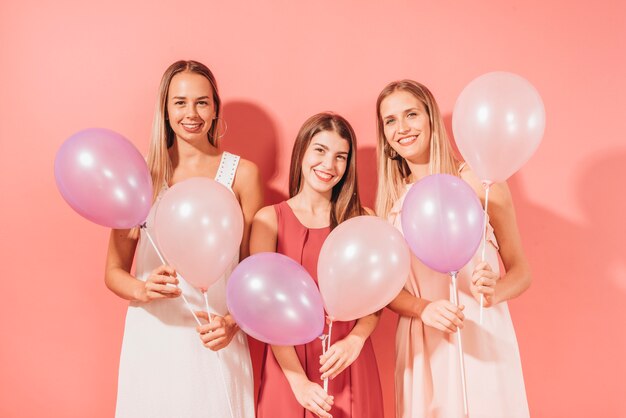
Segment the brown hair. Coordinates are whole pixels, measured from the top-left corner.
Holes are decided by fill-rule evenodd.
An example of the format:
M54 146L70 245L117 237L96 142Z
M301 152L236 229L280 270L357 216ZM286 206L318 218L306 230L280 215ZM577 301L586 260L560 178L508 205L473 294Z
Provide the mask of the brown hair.
M349 218L366 214L361 204L357 185L356 152L357 147L356 136L353 129L346 119L339 115L329 112L324 112L315 115L306 120L299 131L292 150L289 180L289 194L291 198L299 193L302 187L302 163L304 155L313 137L318 133L324 131L336 132L340 137L348 141L350 145L350 149L347 159L347 168L341 179L332 189L331 202L330 223L331 229Z
M434 97L428 88L422 84L412 80L406 79L389 83L380 93L376 103L377 133L378 186L376 200L376 215L386 218L397 200L401 197L406 179L411 173L406 160L392 152L384 134L384 127L380 107L383 100L396 91L405 91L413 95L422 103L428 114L431 134L429 164L431 174L444 173L459 176L458 169L459 163L454 154L450 145L441 113Z

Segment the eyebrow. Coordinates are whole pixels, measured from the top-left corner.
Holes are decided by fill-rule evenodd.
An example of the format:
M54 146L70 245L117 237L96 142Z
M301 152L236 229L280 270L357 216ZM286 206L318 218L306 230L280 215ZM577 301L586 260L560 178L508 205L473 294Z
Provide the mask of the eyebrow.
M317 142L312 144L314 146L318 146L323 148L328 151L330 149L327 146ZM337 154L343 154L347 155L349 154L349 150L348 152L340 151L341 152L337 152Z
M401 113L406 113L412 111L420 111L420 109L416 107L413 107L406 109ZM382 117L383 120L394 117L394 115L387 115Z
M187 97L181 96L175 96L171 98L174 100L175 99L187 99ZM195 99L198 100L209 99L209 96L202 96Z

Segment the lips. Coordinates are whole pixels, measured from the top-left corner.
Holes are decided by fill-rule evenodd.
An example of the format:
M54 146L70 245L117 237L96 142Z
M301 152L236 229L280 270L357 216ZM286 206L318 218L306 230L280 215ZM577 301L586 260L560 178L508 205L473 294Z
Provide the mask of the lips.
M197 122L191 123L187 122L189 123L182 123L180 124L183 128L186 131L190 133L196 133L201 131L203 124L202 122Z
M405 146L407 146L413 143L417 140L418 136L417 135L414 135L410 136L404 137L397 141L400 145Z
M330 182L334 177L334 176L328 173L314 169L313 171L318 179L324 182Z

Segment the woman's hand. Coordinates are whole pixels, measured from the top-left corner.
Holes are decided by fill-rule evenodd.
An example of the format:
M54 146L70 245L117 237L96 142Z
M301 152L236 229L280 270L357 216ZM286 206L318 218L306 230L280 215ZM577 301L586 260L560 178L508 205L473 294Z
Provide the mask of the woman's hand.
M196 329L204 346L214 351L217 351L227 347L239 329L236 323L229 314L225 315L224 317L214 314L213 313L211 321L207 324L199 326ZM197 317L208 321L209 317L208 313L203 311L195 311Z
M423 309L421 316L422 322L426 325L448 333L456 332L458 328L463 328L464 315L463 313L464 305L457 306L446 300L439 300L437 301L431 302Z
M499 278L497 274L493 272L491 266L486 262L482 262L476 266L471 278L470 291L476 300L480 302L480 294L484 295L484 302L483 306L488 307L494 305L495 292L496 284Z
M328 378L333 379L340 373L354 362L358 357L363 347L365 340L356 335L348 334L345 338L334 343L320 358L320 362L321 366L320 370L322 380Z
M149 302L156 299L173 298L180 296L182 290L177 286L179 282L176 276L176 272L172 267L165 265L161 265L152 271L149 277L143 284L136 299L143 302Z
M333 404L333 397L328 395L320 385L312 382L304 377L299 382L292 386L293 393L301 406L322 418L332 418L332 416L329 412Z

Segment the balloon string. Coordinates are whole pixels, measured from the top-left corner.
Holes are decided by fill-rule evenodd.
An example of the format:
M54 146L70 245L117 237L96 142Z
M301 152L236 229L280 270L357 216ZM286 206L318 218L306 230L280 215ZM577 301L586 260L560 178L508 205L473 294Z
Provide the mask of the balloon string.
M323 341L323 354L330 349L331 342L331 338L333 321L331 320L329 324L329 331L328 335ZM324 379L324 390L327 394L328 392L328 377Z
M485 262L486 250L487 231L488 225L488 210L489 196L490 184L486 183L484 185L486 189L485 201L484 220L483 241L481 257L481 262ZM480 298L479 323L481 325L483 324L484 310L484 294L481 293Z
M459 328L456 334L458 346L459 362L461 377L463 393L464 409L465 416L467 416L468 412L467 390L466 385L466 380L464 362L464 357L462 344L461 329ZM453 303L458 306L457 272L450 273L452 281L452 290L451 295Z
M167 264L152 238L149 232L145 223L140 226L141 229L143 229L150 242L152 246L159 258L162 264ZM202 324L196 315L193 309L184 295L181 291L181 296L184 302L189 310L193 316L197 324L201 326ZM176 275L184 280L184 278L179 274Z

